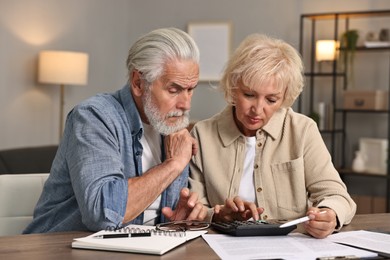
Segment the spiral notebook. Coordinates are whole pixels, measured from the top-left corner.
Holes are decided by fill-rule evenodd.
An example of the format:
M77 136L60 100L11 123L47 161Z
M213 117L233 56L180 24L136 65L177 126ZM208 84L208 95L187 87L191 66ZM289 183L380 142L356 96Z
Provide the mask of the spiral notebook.
M98 250L115 251L147 254L162 255L176 247L203 234L207 233L207 230L197 231L175 232L168 232L156 231L154 226L136 225L130 225L120 230L114 231L100 231L86 237L79 238L75 238L72 244L72 248ZM138 233L141 232L150 232L150 236L116 238L102 239L102 235L108 235L122 233Z

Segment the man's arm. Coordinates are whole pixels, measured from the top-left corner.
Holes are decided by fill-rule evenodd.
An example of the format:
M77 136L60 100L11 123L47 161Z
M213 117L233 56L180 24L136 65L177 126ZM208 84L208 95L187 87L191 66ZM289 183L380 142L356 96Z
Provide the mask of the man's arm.
M181 173L188 163L191 157L196 151L196 144L194 139L190 135L186 129L180 131L165 137L165 148L166 160L160 164L152 168L141 176L128 179L128 196L126 210L123 223L127 223L135 218L140 214L166 189Z

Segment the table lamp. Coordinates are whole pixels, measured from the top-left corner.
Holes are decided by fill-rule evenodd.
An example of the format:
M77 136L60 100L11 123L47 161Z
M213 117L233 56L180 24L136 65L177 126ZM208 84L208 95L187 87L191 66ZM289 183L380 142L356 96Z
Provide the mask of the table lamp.
M64 85L86 85L88 76L88 54L79 52L57 51L41 51L39 55L38 74L38 82L46 84L55 84L60 86L60 105L59 137L61 140L63 128L64 106Z
M316 61L319 62L320 66L323 61L333 61L338 58L338 52L337 50L339 45L337 41L333 40L318 40L316 43ZM321 71L321 66L320 69Z

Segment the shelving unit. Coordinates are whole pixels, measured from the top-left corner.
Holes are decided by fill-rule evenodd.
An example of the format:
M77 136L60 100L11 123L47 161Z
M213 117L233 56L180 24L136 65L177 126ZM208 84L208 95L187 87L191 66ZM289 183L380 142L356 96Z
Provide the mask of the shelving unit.
M367 18L368 24L371 19L379 17L390 17L390 10L382 10L378 11L343 12L308 14L302 14L300 18L300 36L299 49L305 63L305 67L306 87L298 101L298 111L305 114L309 115L315 112L315 103L317 92L321 84L316 84L319 79L328 83L328 98L332 108L331 128L320 131L326 141L334 162L342 178L364 178L378 179L382 184L385 183L385 204L386 212L390 212L390 152L387 153L387 175L367 173L359 173L353 172L347 164L347 159L352 157L346 149L346 140L348 133L355 130L348 126L348 116L359 113L362 116L374 116L380 114L386 115L387 125L387 139L390 147L390 47L383 47L367 48L362 46L358 46L355 51L355 55L365 52L365 53L380 52L384 56L386 55L389 62L387 71L383 70L388 74L388 86L386 86L388 91L388 106L387 110L352 110L344 109L340 103L340 94L347 89L348 80L347 77L348 63L344 61L344 67L340 70L340 62L336 59L330 63L330 71L326 72L322 72L318 70L315 58L316 48L316 42L319 34L324 32L318 30L318 23L323 22L331 24L327 29L328 39L332 39L336 41L340 41L341 33L350 30L350 24L353 19L363 20ZM383 24L383 28L390 28L390 22L387 24ZM376 90L376 85L371 87ZM342 48L337 51L343 51Z

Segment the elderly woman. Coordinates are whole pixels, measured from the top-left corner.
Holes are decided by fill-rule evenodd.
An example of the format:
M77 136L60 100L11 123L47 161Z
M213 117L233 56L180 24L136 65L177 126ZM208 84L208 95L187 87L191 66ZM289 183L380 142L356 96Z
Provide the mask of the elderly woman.
M291 106L303 89L303 67L301 58L295 49L285 42L262 35L256 34L247 37L234 52L225 69L221 84L228 105L223 111L209 119L197 123L192 130L192 134L198 142L199 150L190 163L191 174L189 182L192 191L198 192L203 204L209 207L209 219L213 221L224 221L253 219L292 219L307 215L311 219L304 223L305 230L314 237L323 238L351 221L356 211L356 205L347 192L346 187L332 163L331 157L323 141L315 122L304 115L294 112Z

